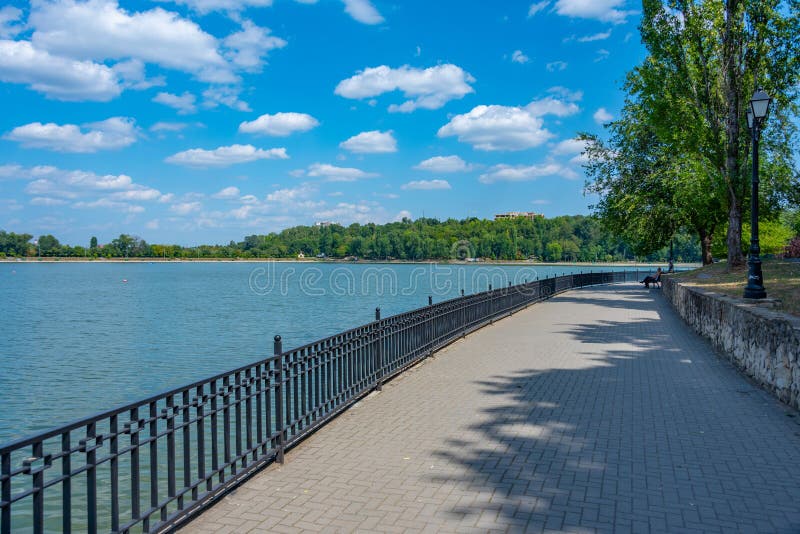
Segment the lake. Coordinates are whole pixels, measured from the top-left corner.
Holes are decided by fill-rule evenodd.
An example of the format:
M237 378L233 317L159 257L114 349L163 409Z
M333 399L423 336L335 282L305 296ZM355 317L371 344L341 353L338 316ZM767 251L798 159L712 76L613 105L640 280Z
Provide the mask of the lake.
M381 307L384 317L426 305L429 294L436 302L457 296L463 287L468 294L486 289L558 274L590 270L586 267L528 265L347 264L282 262L24 263L0 263L0 304L3 320L0 354L0 444L24 436L264 358L272 353L273 335L282 335L286 350L373 320L376 307ZM594 271L622 270L595 266Z

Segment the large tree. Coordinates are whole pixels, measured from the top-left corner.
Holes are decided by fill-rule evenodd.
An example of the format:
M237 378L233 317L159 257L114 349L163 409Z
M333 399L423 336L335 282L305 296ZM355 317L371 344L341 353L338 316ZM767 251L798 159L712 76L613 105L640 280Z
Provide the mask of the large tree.
M694 229L701 241L704 261L710 261L710 245L713 233L727 224L727 249L729 266L742 264L742 218L749 199L749 168L747 164L750 144L745 115L750 96L760 86L776 99L762 140L763 195L760 200L767 216L775 214L786 201L797 197L798 184L792 165L792 156L798 73L798 0L724 0L643 0L641 38L649 53L643 62L628 74L625 85L627 99L620 119L610 125L610 140L589 147L591 189L600 194L599 213L619 227L632 226L623 233L636 240L642 252L664 245L662 235L681 224Z

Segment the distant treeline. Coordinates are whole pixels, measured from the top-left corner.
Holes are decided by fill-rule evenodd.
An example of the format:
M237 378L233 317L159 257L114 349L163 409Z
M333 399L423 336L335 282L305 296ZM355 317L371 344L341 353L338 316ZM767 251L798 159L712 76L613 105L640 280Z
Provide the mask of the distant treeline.
M231 241L228 245L205 245L190 247L175 245L149 244L139 237L123 234L109 243L99 244L93 236L86 247L64 245L51 235L43 235L34 241L32 235L0 232L0 256L121 257L194 258L294 258L301 254L307 258L321 257L338 258L354 257L371 260L437 260L479 258L502 260L534 259L544 261L620 261L633 259L665 262L669 255L669 246L644 257L634 257L630 245L603 228L597 218L577 215L529 220L524 218L495 221L472 218L462 220L422 218L379 225L371 223L365 224L314 226L298 226L275 233L246 236L242 242ZM700 258L699 246L688 233L677 233L673 241L674 261L697 262Z

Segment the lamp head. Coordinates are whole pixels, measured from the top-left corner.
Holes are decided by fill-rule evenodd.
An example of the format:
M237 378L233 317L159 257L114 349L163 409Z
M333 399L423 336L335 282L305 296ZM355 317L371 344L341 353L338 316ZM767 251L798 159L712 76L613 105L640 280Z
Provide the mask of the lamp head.
M771 101L772 100L768 94L762 90L760 88L752 97L750 101L752 112L755 120L762 121L767 115Z

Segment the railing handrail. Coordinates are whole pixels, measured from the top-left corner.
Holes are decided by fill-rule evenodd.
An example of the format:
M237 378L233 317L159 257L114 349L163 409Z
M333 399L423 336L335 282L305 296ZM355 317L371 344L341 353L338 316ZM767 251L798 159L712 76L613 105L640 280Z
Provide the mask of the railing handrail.
M271 356L32 435L0 445L0 534L11 533L11 505L29 497L33 501L32 530L43 532L45 489L63 483L64 526L71 522L71 482L79 475L87 475L89 532L97 531L97 468L108 461L111 468L111 524L124 531L141 522L146 532L172 527L270 461L282 461L284 448L290 447L389 378L464 335L517 310L572 288L627 280L629 270L558 275L455 297L422 307L375 320L285 351L278 336ZM118 460L131 455L132 517L120 525ZM139 454L148 457L151 502L141 511ZM60 461L62 476L47 480L42 474ZM164 493L164 475L158 473L167 455L169 489ZM28 476L32 477L29 489L11 491ZM83 439L72 441L72 434L84 428ZM71 468L73 456L84 463ZM183 481L176 485L176 473L183 473ZM61 436L60 449L50 442ZM176 458L183 458L183 467L176 467ZM176 451L176 437L184 449ZM159 443L168 451L159 453ZM22 449L33 446L30 455Z
M270 356L205 378L199 379L189 384L173 388L136 401L84 417L40 433L30 435L5 443L0 443L0 454L26 446L41 440L50 438L85 425L91 422L107 418L113 415L117 415L149 403L222 378L268 362L277 359L278 355ZM306 349L344 335L350 334L361 328L378 324L386 324L403 316L410 316L417 312L431 308L430 305L402 312L345 330L291 349L284 350L283 353L293 352ZM489 295L502 288L492 289L456 297L434 304L434 307L448 302L461 300L482 295ZM514 288L537 282L538 281L519 284L510 287ZM555 276L543 280L559 278ZM610 271L614 272L626 272L624 271Z

